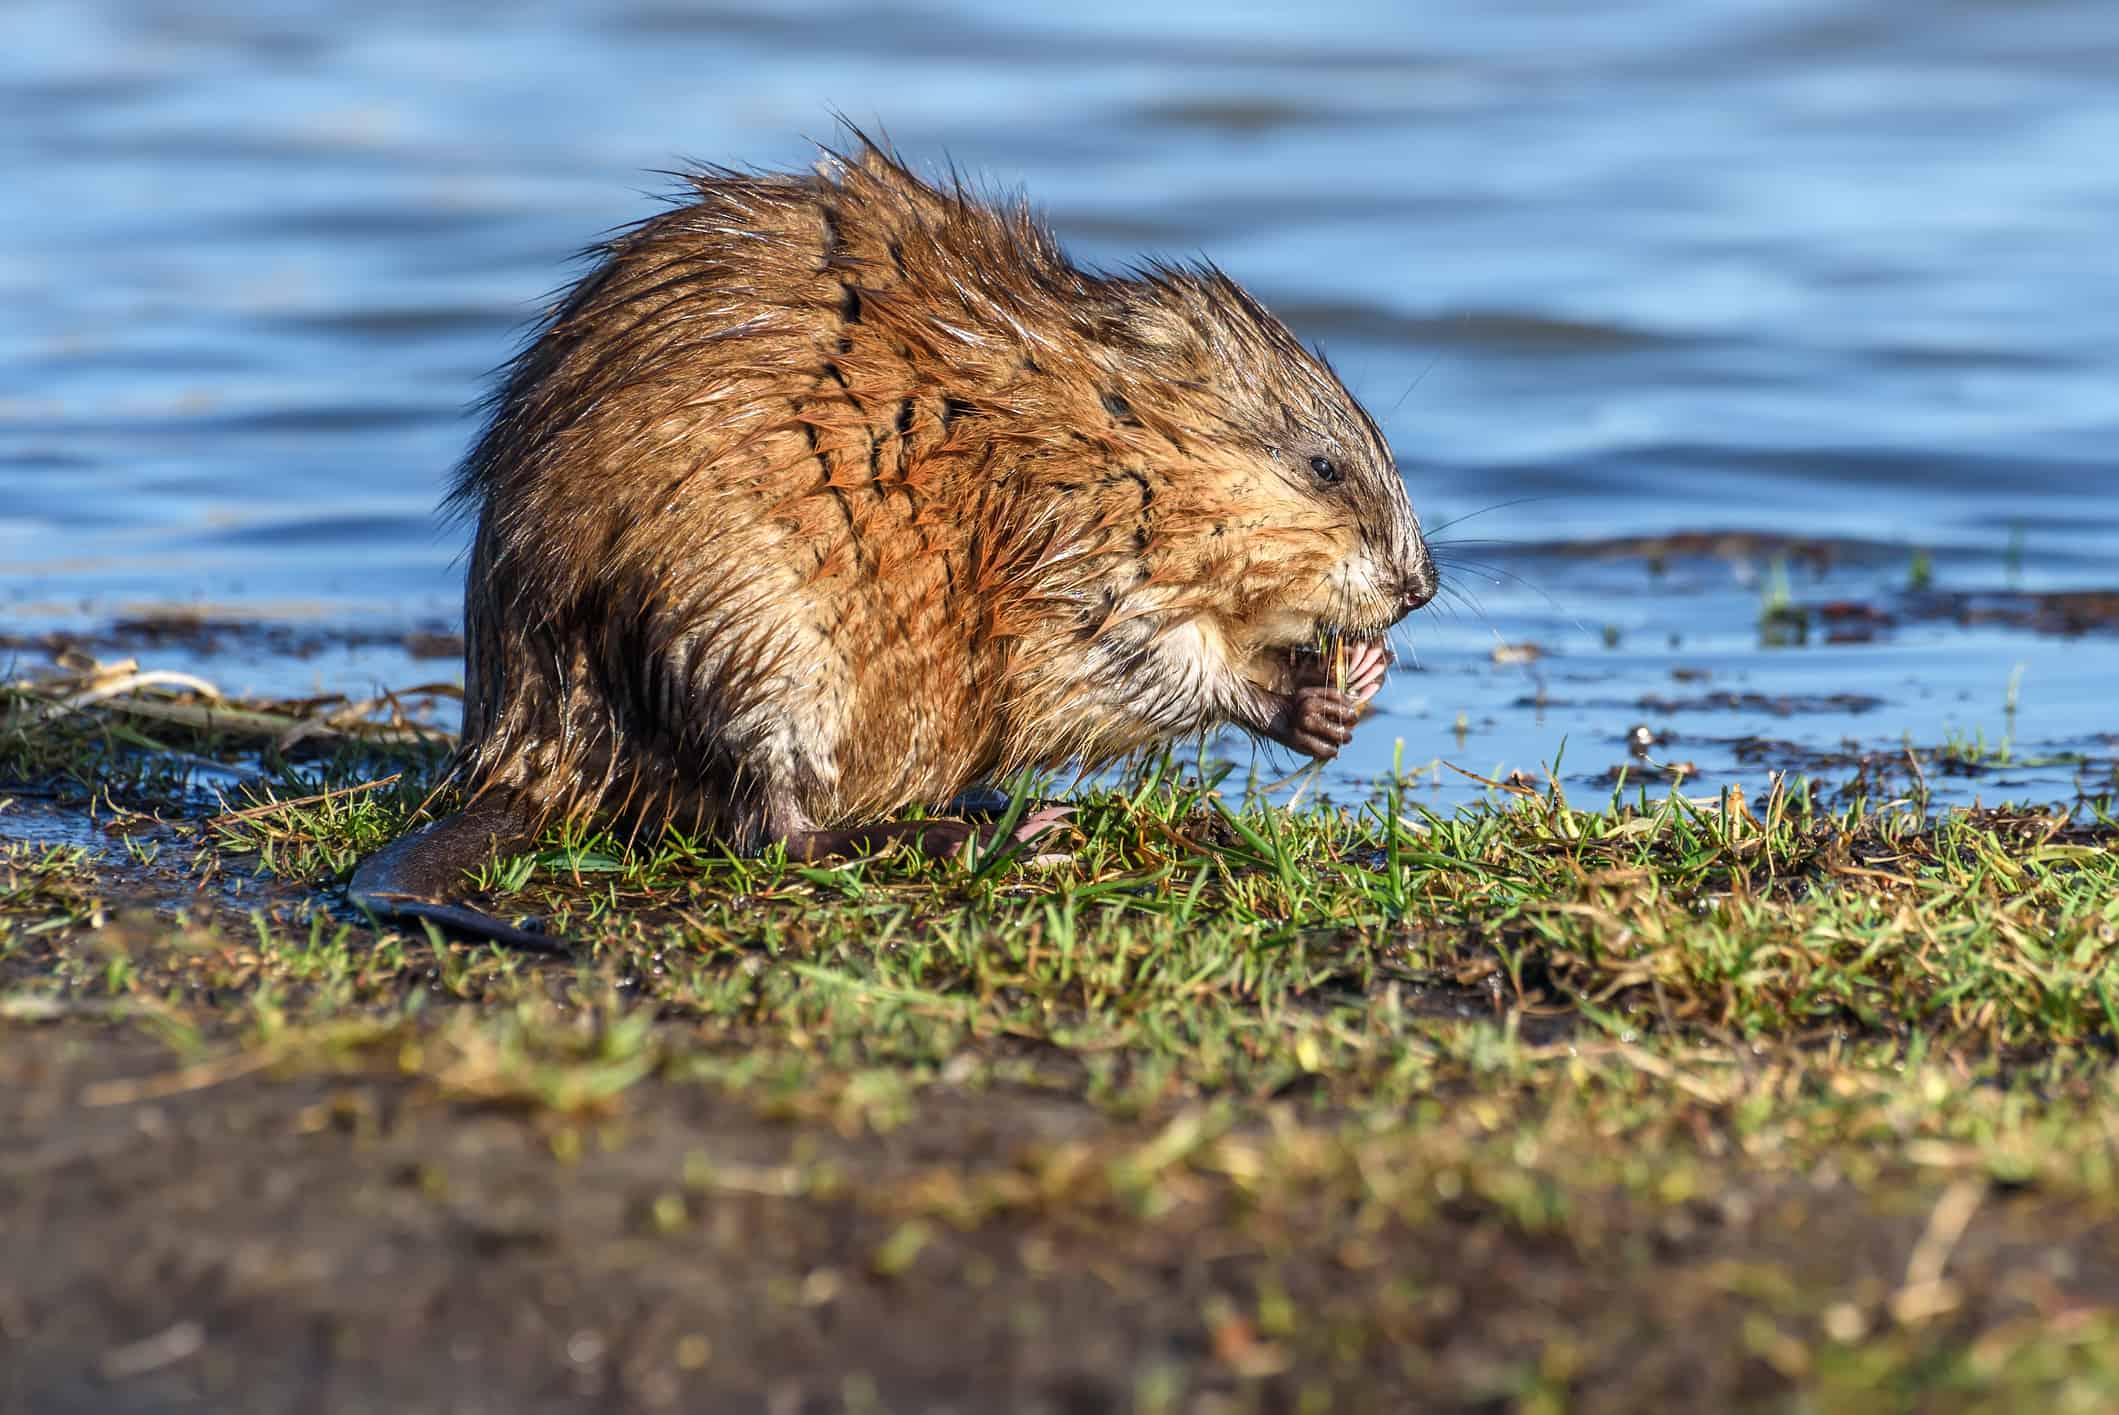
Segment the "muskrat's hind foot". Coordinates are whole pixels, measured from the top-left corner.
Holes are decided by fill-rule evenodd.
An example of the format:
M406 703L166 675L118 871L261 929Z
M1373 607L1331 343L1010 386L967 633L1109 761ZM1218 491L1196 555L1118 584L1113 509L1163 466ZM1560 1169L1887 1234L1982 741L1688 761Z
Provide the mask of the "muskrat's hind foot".
M850 857L876 854L899 842L909 842L929 858L940 859L955 855L974 837L979 837L981 850L1006 842L1027 843L1071 817L1072 807L1049 807L1026 815L1005 837L974 822L954 820L914 820L883 822L860 827L832 830L815 829L798 820L781 822L773 837L786 848L790 859L807 863L833 857Z
M561 954L571 951L567 941L507 922L453 900L466 890L468 875L500 853L535 842L535 820L515 797L495 790L478 798L464 809L403 836L361 862L347 887L348 901L378 918L429 923L445 930L528 951Z

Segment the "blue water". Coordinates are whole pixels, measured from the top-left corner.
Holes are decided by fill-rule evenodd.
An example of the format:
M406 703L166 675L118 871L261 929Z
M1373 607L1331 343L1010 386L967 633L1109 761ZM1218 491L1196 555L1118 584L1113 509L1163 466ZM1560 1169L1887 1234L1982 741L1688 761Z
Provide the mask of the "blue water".
M1534 774L1562 748L1570 785L1590 790L1641 724L1709 790L1801 756L1738 758L1735 740L1758 735L1803 750L2008 738L2017 762L2082 752L2103 766L2026 766L1934 783L1957 795L2067 797L2119 753L2119 633L2062 635L1912 612L1916 552L1941 592L2119 588L2119 260L2119 10L2101 0L1777 3L1202 5L555 4L173 5L12 0L0 76L0 622L10 633L85 632L168 606L316 629L324 646L304 657L232 646L202 664L230 690L361 692L454 671L394 648L396 630L454 625L459 531L434 516L440 485L474 429L468 408L585 242L644 213L685 159L798 165L842 110L926 165L950 160L993 185L1027 190L1085 262L1207 252L1327 351L1386 425L1423 514L1453 527L1456 599L1413 620L1381 712L1333 771L1344 786L1403 759ZM1771 548L1677 557L1658 572L1638 553L1583 554L1583 542L1729 529L1829 541L1831 569L1790 561L1784 587L1797 605L1863 600L1895 617L1863 643L1765 643L1758 612L1776 583ZM1498 642L1540 646L1535 663L1494 662ZM1440 801L1480 789L1446 771Z

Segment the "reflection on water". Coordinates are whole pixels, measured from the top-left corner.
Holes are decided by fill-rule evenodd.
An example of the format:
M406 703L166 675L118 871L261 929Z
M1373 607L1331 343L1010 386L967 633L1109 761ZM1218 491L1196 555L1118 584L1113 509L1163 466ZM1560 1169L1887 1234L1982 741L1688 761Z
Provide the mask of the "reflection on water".
M791 165L842 109L908 152L1032 192L1083 260L1208 251L1328 351L1390 431L1420 507L1452 543L1455 594L1406 636L1424 671L1398 674L1342 772L1442 756L1478 772L1538 767L1565 743L1569 779L1597 780L1640 725L1716 782L1765 761L1743 738L1801 750L2008 735L2040 752L2110 752L2111 628L2063 639L2035 620L1926 613L1905 591L2112 589L2119 522L2115 229L2119 229L2119 17L2098 0L2021 5L1667 0L1602 6L1359 3L1329 7L1080 3L1029 16L1009 5L579 3L181 6L16 0L0 100L0 284L0 574L8 634L102 627L141 604L199 604L350 629L344 648L303 658L228 652L229 686L300 690L423 672L393 646L407 630L452 625L460 534L432 511L486 378L586 240L650 209L651 169L696 159ZM1693 543L1666 555L1571 553L1582 542L1731 528L1835 546ZM2009 777L2021 791L2068 794L2066 764ZM1852 690L1882 701L1858 715L1827 704ZM1761 714L1759 699L1819 706Z

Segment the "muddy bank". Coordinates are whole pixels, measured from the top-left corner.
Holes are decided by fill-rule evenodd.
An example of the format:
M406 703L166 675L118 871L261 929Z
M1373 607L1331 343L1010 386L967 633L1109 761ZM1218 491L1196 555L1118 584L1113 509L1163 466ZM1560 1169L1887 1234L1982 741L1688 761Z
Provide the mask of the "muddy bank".
M1258 1202L1255 1182L1195 1172L1149 1213L1113 1199L1091 1175L1157 1140L1169 1118L1126 1124L1040 1090L928 1088L905 1122L879 1135L761 1114L754 1103L664 1079L641 1084L601 1115L560 1117L455 1096L366 1054L320 1068L249 1055L185 1067L121 1030L77 1022L0 1030L0 1335L7 1347L0 1401L23 1411L1011 1410L1509 1408L1537 1390L1574 1391L1573 1409L1732 1408L1774 1398L1815 1369L1817 1341L1854 1341L1930 1302L1914 1327L1925 1350L2030 1323L2066 1328L2119 1300L2119 1229L2105 1212L2028 1193L1940 1184L1915 1172L1797 1178L1717 1165L1697 1197L1675 1206L1613 1190L1574 1191L1557 1230L1468 1192L1409 1216L1374 1212L1341 1191ZM986 1185L1033 1196L1062 1160L1084 1176L1012 1206L953 1203ZM1260 1137L1302 1115L1290 1104L1252 1121ZM1945 1288L1909 1286L1937 1261L1947 1242ZM1703 1141L1725 1132L1709 1111L1694 1113Z
M675 851L659 863L556 854L535 889L595 940L572 959L523 958L372 930L335 900L336 839L366 828L332 807L377 796L343 780L292 784L247 810L14 799L0 827L0 1409L89 1412L451 1410L1214 1411L1744 1408L1793 1400L1953 1408L1952 1392L2008 1389L2032 1408L2119 1329L2119 1241L2095 1117L2109 1104L2104 974L2070 980L2051 958L2092 958L2113 843L2110 825L2031 812L1799 825L1789 797L1612 819L1566 812L1531 785L1514 814L1343 852L1346 822L1326 812L1278 817L1304 844L1278 863L1229 815L1093 807L1080 816L1073 885L1025 872L990 893L926 869L764 871ZM1363 914L1381 890L1414 888L1407 860L1434 888L1408 916ZM2019 981L2042 958L2048 991L2028 998Z

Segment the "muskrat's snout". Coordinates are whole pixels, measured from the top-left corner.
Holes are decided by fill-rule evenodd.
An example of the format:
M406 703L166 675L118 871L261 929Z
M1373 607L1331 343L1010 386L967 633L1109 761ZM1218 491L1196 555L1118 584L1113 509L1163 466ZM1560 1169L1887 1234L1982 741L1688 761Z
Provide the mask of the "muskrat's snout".
M1438 574L1423 539L1415 531L1410 552L1402 559L1406 567L1400 578L1397 596L1397 619L1401 620L1433 599L1439 588Z
M1411 567L1404 575L1399 585L1398 604L1400 619L1430 602L1438 590L1438 577L1432 561L1423 544L1413 560Z

